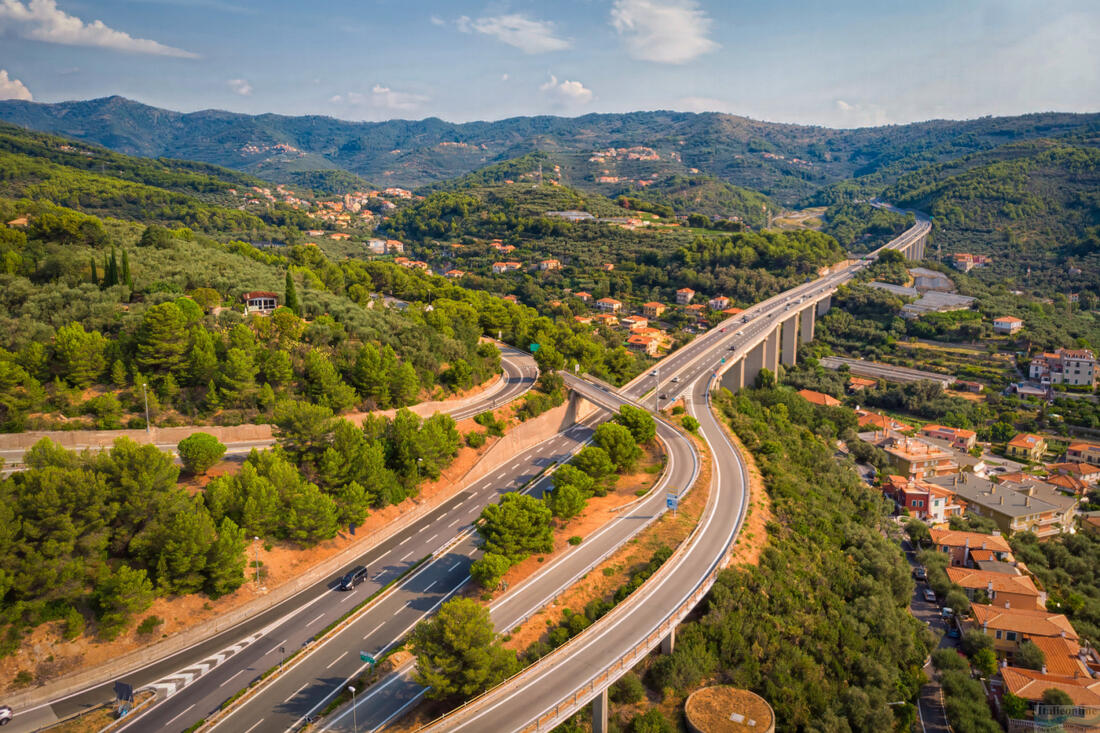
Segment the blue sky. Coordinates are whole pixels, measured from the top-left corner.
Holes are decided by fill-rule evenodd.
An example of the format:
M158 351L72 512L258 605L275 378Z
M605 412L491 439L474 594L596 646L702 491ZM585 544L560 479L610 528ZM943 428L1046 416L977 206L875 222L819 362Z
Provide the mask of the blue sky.
M1097 111L1100 107L1100 3L1096 0L920 0L861 2L838 0L493 0L489 2L398 0L291 2L281 0L0 0L0 97L49 102L120 94L156 106L187 111L214 107L249 113L319 114L357 120L440 118L464 121L537 114L571 115L651 109L728 112L767 120L843 127L1044 111Z

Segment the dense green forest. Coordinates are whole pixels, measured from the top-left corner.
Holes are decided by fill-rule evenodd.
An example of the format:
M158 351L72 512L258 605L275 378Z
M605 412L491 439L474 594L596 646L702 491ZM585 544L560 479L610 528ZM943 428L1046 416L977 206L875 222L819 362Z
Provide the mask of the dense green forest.
M717 406L758 462L774 506L775 519L768 523L768 541L757 567L741 567L724 571L707 598L698 619L679 627L675 653L655 659L649 673L652 689L688 690L713 678L760 692L775 708L778 730L844 730L876 732L908 729L915 715L913 701L923 681L921 667L931 643L926 631L907 611L913 584L900 549L880 533L885 511L879 495L862 485L853 470L836 461L831 443L843 429L832 408L814 407L788 388L721 393Z
M871 251L884 244L915 224L915 217L900 214L864 203L840 203L829 207L824 214L825 223L821 231L834 237L847 251L858 254Z
M1059 141L1043 140L1015 143L918 170L903 176L882 194L888 200L928 212L934 216L934 242L946 253L962 251L993 255L992 265L972 274L988 282L1009 282L1020 288L1066 293L1084 289L1100 293L1100 150L1096 136ZM1081 270L1077 275L1070 272L1071 266Z
M621 194L668 207L677 214L683 215L696 213L708 216L738 217L751 227L760 228L767 222L764 207L776 211L777 206L763 194L725 182L713 177L675 175L651 183L643 188L627 188L621 190Z

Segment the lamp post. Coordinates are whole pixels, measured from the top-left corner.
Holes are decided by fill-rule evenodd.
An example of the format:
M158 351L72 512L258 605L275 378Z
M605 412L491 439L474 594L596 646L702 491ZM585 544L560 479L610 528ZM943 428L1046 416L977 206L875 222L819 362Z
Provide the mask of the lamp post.
M655 386L654 390L655 398L655 410L659 410L659 403L660 399L659 390L659 366L658 364L650 374L655 377Z
M355 697L356 689L354 686L349 685L348 689L352 694L352 698L353 702L352 706L353 720L353 733L357 733L357 724L356 705L356 701Z
M418 457L416 461L416 475L417 479L416 481L417 487L419 487L420 479L420 465L424 459Z
M150 424L150 420L148 403L147 390L147 386L144 381L142 384L146 421L146 428L147 434L151 434Z

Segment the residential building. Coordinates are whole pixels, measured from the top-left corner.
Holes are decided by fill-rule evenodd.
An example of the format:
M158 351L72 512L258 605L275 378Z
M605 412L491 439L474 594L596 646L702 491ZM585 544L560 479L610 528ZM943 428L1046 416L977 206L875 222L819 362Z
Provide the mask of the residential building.
M730 299L725 296L717 296L708 300L708 305L711 310L719 311L729 307L730 305Z
M873 389L878 385L878 380L855 376L851 376L848 381L847 386L849 393L853 393L861 392L866 389Z
M445 272L445 277L452 279L458 279L462 277L466 274L464 271L456 269L452 269Z
M605 272L610 272L614 270L614 263L603 263L600 267L601 270Z
M245 302L245 314L256 313L263 315L267 315L271 313L278 307L277 294L272 292L262 291L251 291L242 295L242 300Z
M689 288L681 288L676 291L676 303L680 305L686 305L690 303L696 295L695 291Z
M961 516L963 509L954 499L952 492L941 487L919 480L913 480L897 475L889 475L883 485L882 490L887 497L892 499L899 510L903 509L910 515L927 522L934 523L946 522L951 516Z
M1006 481L998 484L966 471L958 474L934 477L927 480L954 492L957 498L966 504L968 511L992 519L1000 531L1005 533L1029 531L1042 538L1072 531L1078 502L1075 498L1065 496L1053 487L1036 482L1020 483Z
M947 275L943 273L925 268L917 267L909 270L909 274L913 277L913 286L919 292L933 291L946 292L953 292L955 289L955 285Z
M521 267L521 263L512 261L506 262L496 262L492 264L492 270L493 274L499 274L520 269Z
M868 430L880 431L884 433L895 432L905 432L913 429L913 427L907 424L896 420L888 416L857 408L855 411L857 418L857 423L859 427Z
M659 302L652 301L644 304L642 308L645 316L650 319L658 319L666 309L665 305Z
M1012 566L1004 566L1015 572L1001 572L954 566L945 569L951 582L961 587L972 602L978 590L984 592L990 605L1006 608L1023 609L1041 608L1043 599L1031 578Z
M584 324L591 324L595 318L592 316L574 316L574 320L579 323Z
M973 448L976 444L976 432L969 430L938 425L926 425L920 431L919 435L946 441L955 449L965 452Z
M812 404L823 406L840 406L840 401L830 395L806 389L802 389L797 393Z
M1083 709L1100 707L1100 679L1095 679L1086 674L1075 676L1055 675L1025 668L1011 667L1004 667L1000 671L1005 691L1034 704L1042 703L1044 693L1050 689L1056 689L1065 693L1074 705ZM1068 721L1065 726L1057 726L1063 730L1070 730ZM1072 730L1086 730L1075 725ZM1029 727L1034 724L1028 720ZM1089 724L1088 729L1096 727Z
M949 554L952 566L975 567L978 561L972 553L982 551L980 558L985 559L991 557L998 561L1009 562L1013 560L1011 548L1007 540L999 534L990 535L982 533L933 528L929 531L935 551Z
M578 291L573 295L583 302L588 303L593 299L590 293L583 291Z
M966 253L955 253L952 257L952 263L955 268L963 272L967 272L976 267L984 267L989 263L990 259L984 255L977 255Z
M706 306L702 304L692 304L686 306L685 309L689 315L692 315L700 321L705 321L705 314Z
M350 235L346 233L338 232L329 233L329 237L334 240L342 241L350 239Z
M1060 491L1068 495L1082 498L1089 492L1092 487L1080 479L1074 476L1066 474L1057 474L1046 477L1043 482L1051 485Z
M633 351L637 351L645 353L650 356L656 356L659 346L659 342L652 337L640 335L632 335L627 340L627 348Z
M594 320L605 327L612 328L618 325L618 318L611 313L601 313L593 316Z
M515 304L518 303L518 299L516 295L512 294L509 294L502 297L504 301Z
M1006 452L1010 457L1030 461L1039 461L1047 449L1047 443L1042 437L1034 434L1021 433L1009 440L1006 446Z
M954 474L958 469L958 465L953 459L951 452L921 440L909 437L890 437L885 440L881 446L886 452L896 473L907 478L925 478Z
M404 245L401 241L389 239L385 241L386 252L390 254L403 254L404 250Z
M548 260L543 260L538 263L538 268L540 271L557 270L561 270L561 264L559 260L555 259L546 259Z
M1083 386L1095 389L1100 373L1093 352L1087 349L1059 349L1054 352L1047 352L1031 360L1029 368L1029 378L1044 385L1064 384L1071 386Z
M995 652L1002 657L1011 657L1023 641L1038 638L1064 638L1077 642L1078 635L1066 616L1037 608L1021 608L997 606L984 604L972 604L971 608L972 620L963 623L967 626L979 630L993 639Z
M387 249L387 245L386 240L374 238L367 241L367 248L370 253L382 255L386 253Z
M1047 464L1046 468L1050 471L1052 475L1063 475L1072 476L1089 485L1095 485L1100 479L1100 467L1086 463L1069 461L1057 463Z
M744 309L739 308L735 307L724 308L721 312L727 316L734 316L743 313Z
M633 330L643 329L648 327L648 321L645 317L632 315L621 318L620 323L628 329Z
M616 313L620 311L622 307L622 303L615 299L609 297L605 297L596 301L597 307L601 310Z
M1070 445L1067 449L1066 456L1066 460L1084 463L1094 466L1100 466L1100 445L1088 443L1076 443Z
M1022 329L1024 324L1023 320L1016 317L1004 316L993 319L993 329L995 333L1006 334L1010 335L1014 334Z

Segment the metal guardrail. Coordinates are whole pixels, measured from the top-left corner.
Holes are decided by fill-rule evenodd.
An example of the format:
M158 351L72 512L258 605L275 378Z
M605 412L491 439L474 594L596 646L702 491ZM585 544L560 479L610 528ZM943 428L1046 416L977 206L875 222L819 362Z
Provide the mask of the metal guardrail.
M707 573L686 597L672 609L656 627L622 656L585 681L573 692L571 697L540 713L533 722L520 729L523 733L546 730L557 725L631 668L643 656L660 643L699 603L714 584L726 558L740 531L748 506L748 484L745 480L745 498L729 542L719 557L715 558ZM620 616L624 615L652 595L660 580L672 573L699 538L701 524L697 524L688 537L642 586L590 627L530 666L486 692L424 726L421 730L443 729L457 722L481 701L519 687L529 676L541 674L561 664L572 656L572 650ZM723 434L724 438L738 456L741 470L745 474L744 464L729 438ZM710 385L711 377L707 388L707 410L711 409Z

